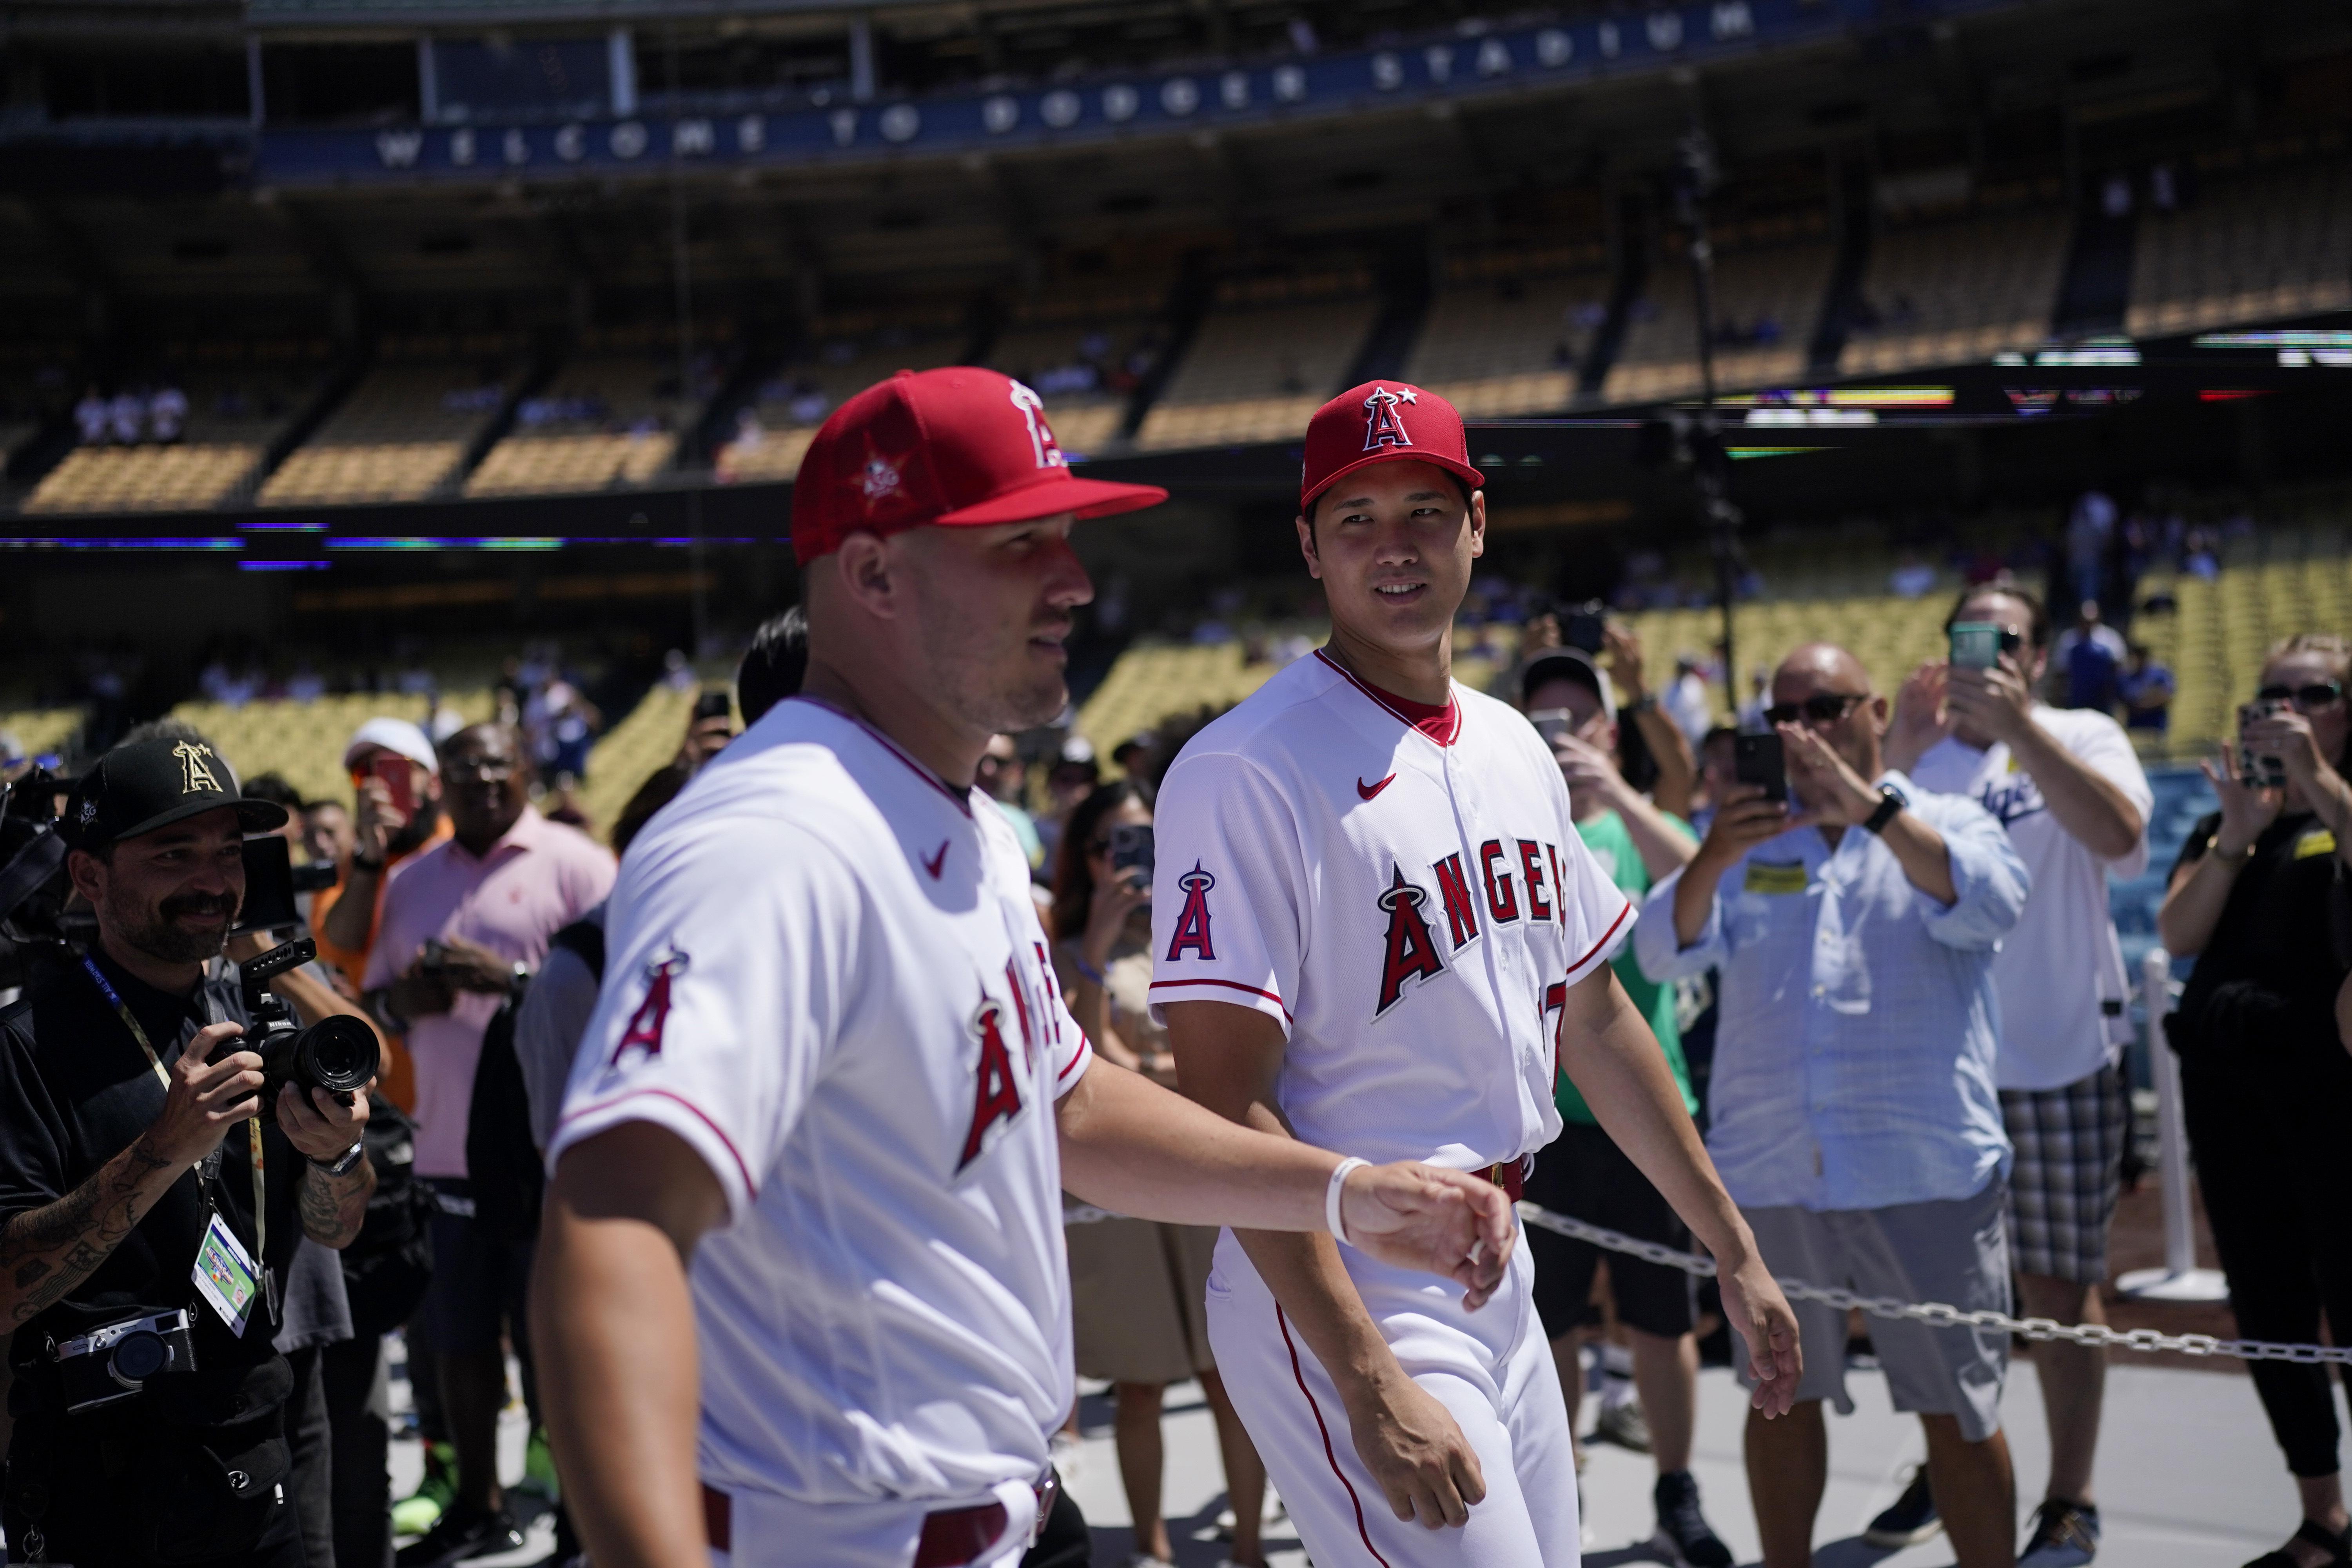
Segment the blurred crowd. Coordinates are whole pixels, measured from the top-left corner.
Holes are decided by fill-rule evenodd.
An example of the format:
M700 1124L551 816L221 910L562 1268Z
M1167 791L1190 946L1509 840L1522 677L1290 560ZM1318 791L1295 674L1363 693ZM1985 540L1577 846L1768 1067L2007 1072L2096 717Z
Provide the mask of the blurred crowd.
M2150 668L2084 599L2064 626L2011 578L1968 587L1945 616L1953 652L1882 692L1853 657L1823 643L1780 652L1743 715L1726 721L1701 656L1660 662L1622 619L1482 584L1478 619L1519 624L1516 649L1492 679L1552 748L1588 849L1641 911L1616 970L1776 1271L1886 1294L2097 1323L2131 1119L2123 1058L2131 1000L2105 889L2147 859L2150 791L2117 710L2137 723ZM761 627L729 693L705 693L672 756L596 841L561 816L603 718L551 647L529 647L505 666L488 717L369 718L343 751L352 801L309 800L269 773L243 781L242 796L278 805L299 888L295 922L257 940L310 940L312 993L366 1019L383 1047L367 1222L288 1326L289 1487L312 1564L419 1568L520 1548L531 1516L554 1511L560 1554L575 1551L541 1438L522 1302L551 1114L603 973L603 901L632 838L732 738L801 683L806 628L795 611ZM2350 966L2347 643L2314 633L2272 649L2231 746L2205 768L2219 805L2180 849L2160 919L2166 946L2194 964L2169 1038L2181 1058L2199 1177L2244 1333L2305 1342L2352 1323L2346 1168L2332 1134L2352 1110ZM1924 1427L1928 1458L1866 1537L1889 1549L1948 1531L1960 1563L2069 1568L2095 1557L2102 1352L2071 1345L2036 1350L2052 1463L2022 1555L2010 1533L2014 1478L2000 1418L2006 1334L1872 1321L1858 1346L1844 1314L1807 1308L1801 1418L1748 1428L1748 1459L1768 1563L1804 1561L1826 1469L1821 1404L1850 1408L1845 1371L1866 1351ZM1152 814L1159 782L1213 710L1203 706L1098 753L1069 727L995 739L977 778L1030 855L1037 906L1069 1008L1103 1056L1172 1085L1176 1063L1150 1010ZM1106 1384L1138 1562L1173 1560L1161 1500L1167 1390L1196 1379L1214 1417L1226 1484L1225 1556L1258 1564L1281 1506L1219 1380L1201 1310L1213 1231L1089 1215L1068 1228L1078 1373ZM1735 1360L1713 1288L1676 1269L1531 1229L1538 1309L1580 1439L1650 1454L1660 1535L1699 1568L1729 1564L1690 1468L1700 1367ZM1561 1138L1532 1158L1528 1199L1640 1240L1686 1251L1690 1234L1561 1078ZM2286 1559L2303 1568L2339 1560L2348 1520L2336 1472L2336 1412L2319 1368L2263 1363L2253 1375L2312 1525ZM398 1348L426 1458L422 1487L391 1496L383 1383ZM65 798L48 774L24 774L9 800L11 855ZM499 1415L519 1395L534 1423L521 1489L499 1487ZM14 921L8 982L37 987L52 952ZM200 731L166 720L131 731L125 749L209 747ZM247 679L228 648L205 670L206 689ZM1885 828L1880 801L1897 796L1924 829ZM293 1279L300 1237L271 1266ZM1074 1458L1077 1410L1055 1447Z

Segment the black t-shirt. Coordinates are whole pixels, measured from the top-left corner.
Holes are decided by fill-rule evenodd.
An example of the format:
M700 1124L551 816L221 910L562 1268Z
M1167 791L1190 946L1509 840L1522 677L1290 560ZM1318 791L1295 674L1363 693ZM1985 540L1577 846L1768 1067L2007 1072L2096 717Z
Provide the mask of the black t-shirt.
M0 1014L0 1222L58 1201L131 1144L161 1114L166 1092L132 1035L79 962L48 966L19 1002ZM199 1378L227 1387L274 1354L268 1303L257 1301L243 1337L234 1336L195 1289L191 1272L211 1212L194 1172L184 1173L87 1280L15 1332L11 1359L19 1369L41 1365L47 1340L62 1341L128 1317L190 1309ZM197 1029L212 1020L248 1023L235 978L209 980L185 997L148 987L96 951L91 955L168 1068ZM296 1191L308 1162L271 1122L262 1129L267 1210L266 1250L259 1255L283 1281L302 1232ZM240 1244L252 1255L256 1239L248 1125L240 1121L224 1137L214 1193Z
M2346 1058L2334 1018L2335 998L2347 971L2341 946L2346 892L2334 836L2310 813L2279 817L2256 841L2252 856L2240 872L2186 985L2173 1037L2186 1059L2259 1063L2300 1058L2311 1066L2343 1067ZM2174 870L2200 859L2221 820L2217 812L2201 819L2189 834Z

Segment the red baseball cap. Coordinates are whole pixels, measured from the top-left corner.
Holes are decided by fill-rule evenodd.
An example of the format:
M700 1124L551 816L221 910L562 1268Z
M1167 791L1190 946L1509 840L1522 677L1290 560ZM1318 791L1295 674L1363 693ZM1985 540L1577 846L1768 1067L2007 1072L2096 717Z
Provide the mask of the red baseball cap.
M1045 418L1042 401L1031 388L992 369L960 366L917 372L903 370L846 400L824 422L803 458L793 492L792 533L796 560L803 565L835 550L853 532L891 534L918 526L981 526L1046 518L1068 511L1087 519L1138 510L1167 500L1165 489L1077 478L1072 472Z
M1463 420L1453 405L1440 395L1398 380L1360 384L1320 406L1310 421L1306 438L1300 503L1302 510L1341 478L1367 465L1387 460L1413 459L1432 463L1461 478L1475 489L1483 486L1484 476L1469 460Z

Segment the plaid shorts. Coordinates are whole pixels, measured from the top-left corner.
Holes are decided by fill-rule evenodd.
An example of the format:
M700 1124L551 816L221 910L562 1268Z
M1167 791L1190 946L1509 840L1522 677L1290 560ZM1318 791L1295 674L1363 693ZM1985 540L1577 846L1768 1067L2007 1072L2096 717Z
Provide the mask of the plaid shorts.
M2120 1163L2131 1121L2120 1069L2113 1064L2075 1083L2050 1090L2000 1090L2003 1118L2015 1152L2008 1209L2011 1265L2019 1272L2095 1285L2105 1281L2108 1232L2120 1191Z

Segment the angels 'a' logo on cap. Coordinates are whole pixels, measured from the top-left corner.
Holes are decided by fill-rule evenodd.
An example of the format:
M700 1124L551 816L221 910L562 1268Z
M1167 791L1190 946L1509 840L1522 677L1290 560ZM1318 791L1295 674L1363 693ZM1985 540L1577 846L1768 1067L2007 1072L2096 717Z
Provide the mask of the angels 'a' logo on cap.
M1368 417L1364 450L1368 452L1385 447L1412 447L1413 443L1405 429L1398 412L1400 405L1417 405L1417 390L1409 386L1395 392L1376 384L1363 405Z
M1018 380L1010 380L1009 399L1024 418L1036 468L1067 468L1067 460L1043 416L1043 403L1038 394Z
M201 791L220 793L222 786L205 759L216 756L209 746L199 742L181 742L173 747L171 754L181 762L183 769L183 794L192 794Z

